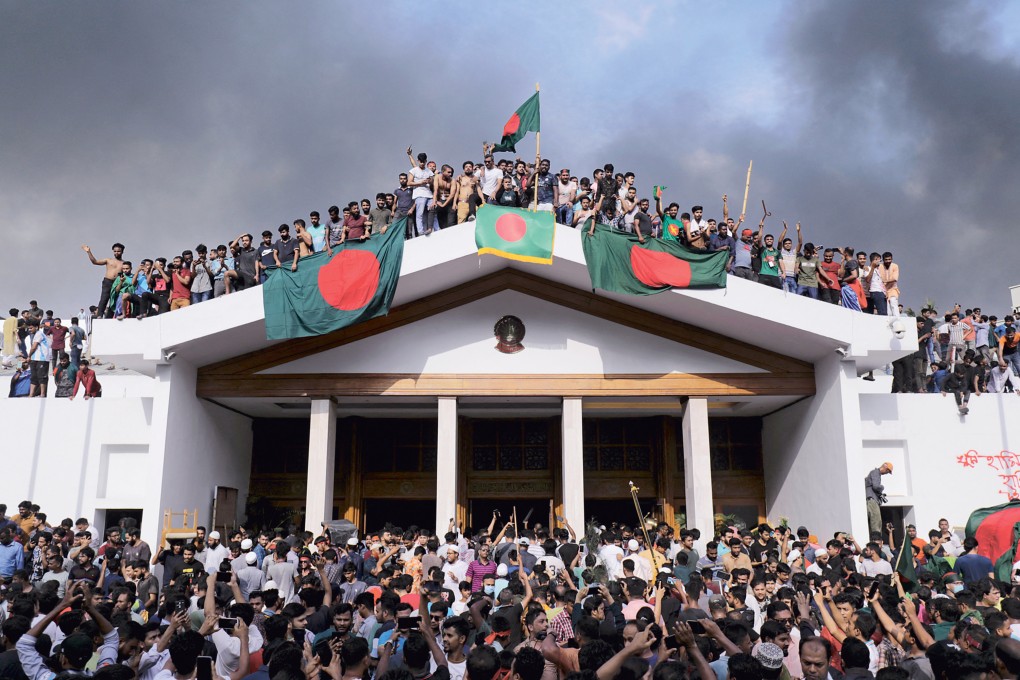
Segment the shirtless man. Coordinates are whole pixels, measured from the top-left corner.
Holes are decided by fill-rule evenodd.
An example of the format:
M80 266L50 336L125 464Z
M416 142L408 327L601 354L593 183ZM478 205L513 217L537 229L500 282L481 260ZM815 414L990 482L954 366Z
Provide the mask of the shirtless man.
M486 202L481 191L479 180L474 174L474 163L466 160L463 165L463 173L457 177L454 183L453 198L456 208L456 224L464 223L474 211L475 205ZM477 203L471 199L475 196Z
M101 318L106 318L107 309L110 297L113 282L122 269L123 262L122 257L125 247L119 243L115 243L112 247L113 256L102 260L97 260L88 245L81 245L82 249L87 255L93 265L105 266L105 271L101 289L101 296L96 317ZM109 309L109 317L113 316L113 309Z
M585 196L580 199L581 209L574 214L572 220L572 226L576 228L583 228L586 223L589 219L593 219L593 227L596 214L592 207L591 197Z
M453 168L444 163L440 173L434 176L433 193L435 198L434 209L436 217L436 228L441 229L451 226L451 210L454 198L453 181Z

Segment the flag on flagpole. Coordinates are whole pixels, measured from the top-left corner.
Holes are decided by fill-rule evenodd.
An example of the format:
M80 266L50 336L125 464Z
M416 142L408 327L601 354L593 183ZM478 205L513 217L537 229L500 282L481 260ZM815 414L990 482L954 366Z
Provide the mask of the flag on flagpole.
M540 116L539 93L536 92L512 114L504 127L501 142L493 147L493 152L516 152L515 146L529 131L540 132Z

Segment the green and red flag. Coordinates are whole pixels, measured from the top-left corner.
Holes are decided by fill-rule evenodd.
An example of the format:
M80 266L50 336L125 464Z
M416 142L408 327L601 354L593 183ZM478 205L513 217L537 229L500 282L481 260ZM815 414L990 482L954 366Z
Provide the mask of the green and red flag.
M529 131L540 132L540 115L539 92L536 92L512 114L504 127L501 142L493 147L493 152L516 152L515 146Z
M475 224L475 239L479 254L492 254L509 259L542 264L552 264L555 233L555 217L551 211L536 211L488 205L482 205L477 210Z
M914 563L914 557L913 546L907 537L901 546L896 558L894 568L906 592L912 592L918 586L918 578Z
M283 339L325 334L388 313L398 282L404 247L405 217L388 226L385 233L375 234L365 240L348 241L333 249L333 253L321 252L299 259L297 272L293 272L286 266L270 272L269 279L262 285L267 339Z
M971 513L965 528L965 536L974 538L978 541L977 553L989 558L993 562L995 577L1007 583L1011 582L1011 569L1014 562L1018 544L1020 540L1020 499L1015 499L1001 505L978 509Z
M606 224L597 224L593 235L582 234L582 246L593 287L613 292L641 295L649 295L676 288L726 288L726 268L729 251L702 252L689 249L678 243L648 237L642 244L637 236L616 232Z

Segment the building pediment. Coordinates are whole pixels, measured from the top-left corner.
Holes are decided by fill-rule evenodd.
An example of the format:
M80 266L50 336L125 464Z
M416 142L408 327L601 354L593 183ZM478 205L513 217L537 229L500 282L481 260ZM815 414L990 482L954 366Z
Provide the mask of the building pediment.
M400 396L433 395L597 396L811 394L814 390L812 365L736 341L690 323L670 319L508 267L461 286L392 308L389 314L327 335L294 340L198 369L198 395L210 398L244 396ZM504 314L518 315L525 325L524 350L512 355L496 351L492 325Z

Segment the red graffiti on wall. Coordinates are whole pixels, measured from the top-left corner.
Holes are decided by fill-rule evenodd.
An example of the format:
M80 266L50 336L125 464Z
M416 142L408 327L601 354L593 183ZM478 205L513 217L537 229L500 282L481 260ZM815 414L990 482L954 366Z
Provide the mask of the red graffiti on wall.
M1020 454L1006 450L1002 450L996 454L988 455L979 454L976 450L969 450L964 454L957 456L957 463L965 468L975 469L981 466L993 469L997 474L1001 485L998 493L1012 500L1020 497L1020 458Z

